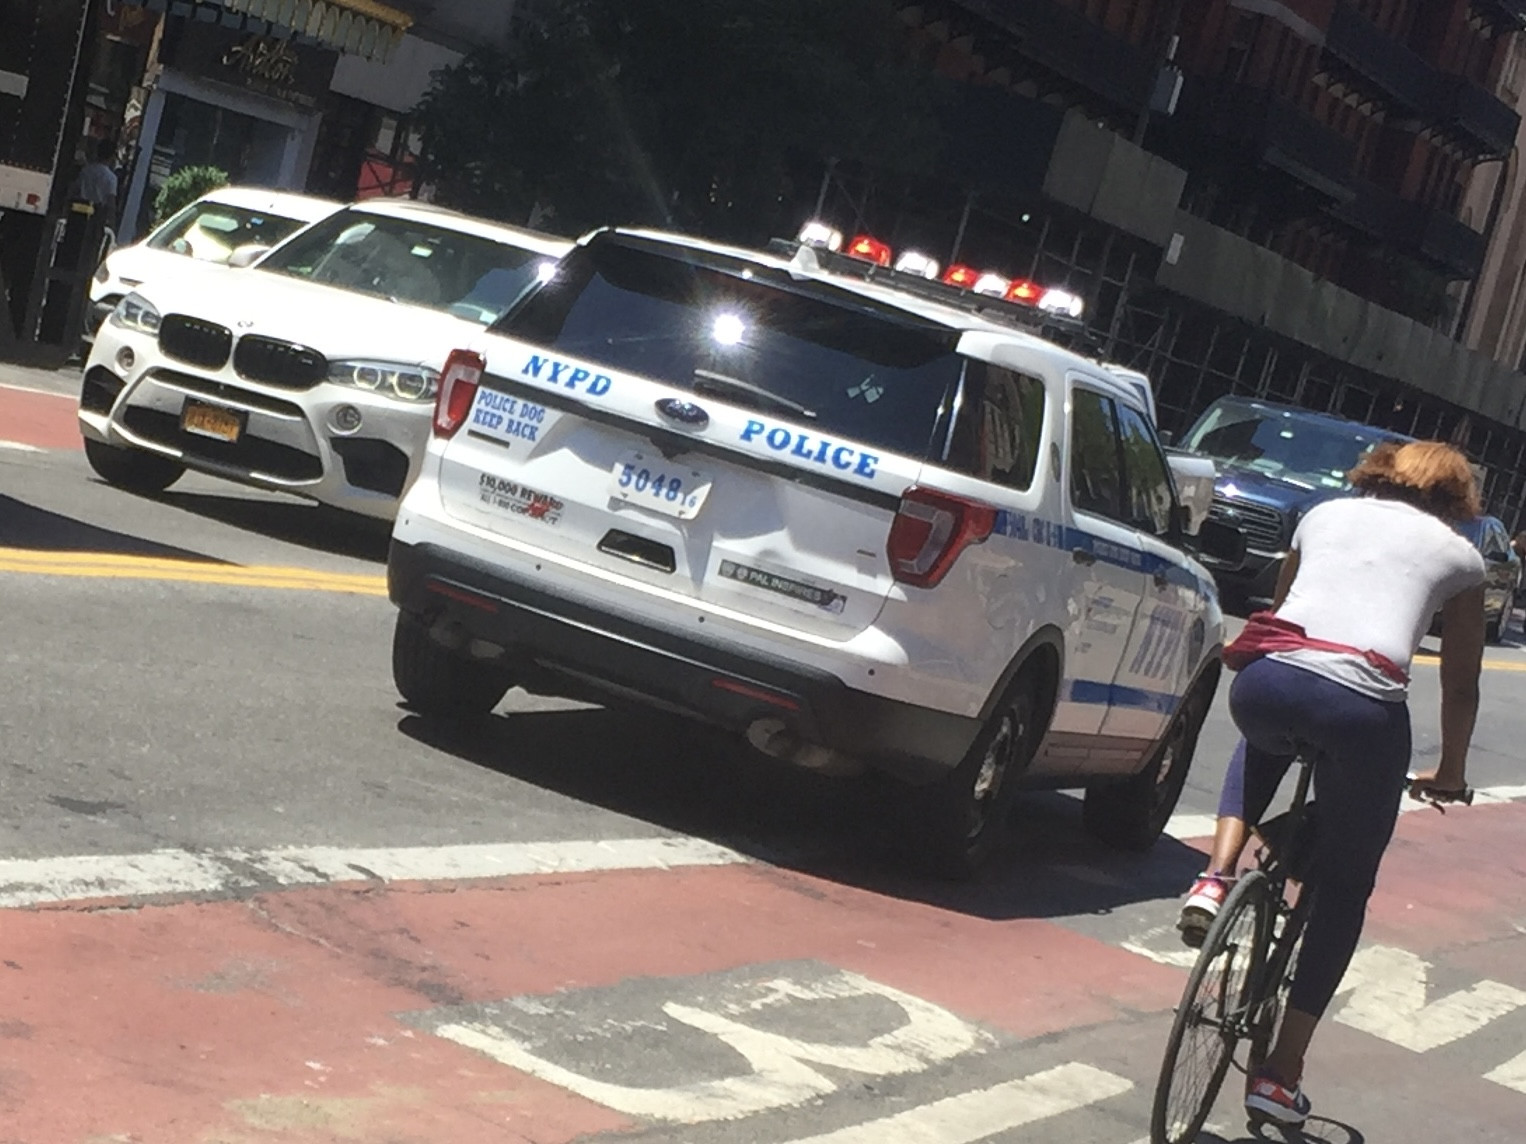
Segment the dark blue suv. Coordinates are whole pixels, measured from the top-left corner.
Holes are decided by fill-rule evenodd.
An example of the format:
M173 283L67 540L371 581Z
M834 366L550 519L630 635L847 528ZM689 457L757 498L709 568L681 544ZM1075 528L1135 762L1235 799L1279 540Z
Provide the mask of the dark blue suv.
M1210 517L1239 528L1247 538L1245 561L1233 567L1207 561L1228 600L1257 606L1272 600L1281 563L1301 514L1322 501L1351 493L1346 475L1373 446L1383 441L1409 441L1405 436L1332 415L1253 399L1227 396L1211 405L1181 439L1177 448L1211 457L1219 470Z

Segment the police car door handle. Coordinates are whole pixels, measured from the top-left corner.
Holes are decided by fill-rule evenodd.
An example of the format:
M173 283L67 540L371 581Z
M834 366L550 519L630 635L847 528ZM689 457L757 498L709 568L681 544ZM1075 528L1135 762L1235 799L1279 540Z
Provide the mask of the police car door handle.
M1075 563L1087 566L1094 565L1097 559L1096 554L1082 547L1077 547L1072 549L1072 556Z

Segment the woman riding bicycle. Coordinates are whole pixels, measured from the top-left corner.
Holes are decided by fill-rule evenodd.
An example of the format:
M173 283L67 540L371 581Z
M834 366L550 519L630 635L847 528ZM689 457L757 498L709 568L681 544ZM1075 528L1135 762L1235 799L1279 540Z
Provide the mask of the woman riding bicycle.
M1309 1102L1300 1089L1307 1046L1354 953L1382 855L1392 835L1412 754L1407 689L1410 661L1438 608L1444 613L1441 664L1441 754L1438 767L1413 781L1411 794L1443 799L1465 791L1465 754L1474 727L1485 632L1482 557L1452 526L1479 514L1479 498L1470 466L1460 451L1439 442L1378 445L1349 476L1363 496L1323 502L1303 516L1279 579L1273 615L1253 617L1243 636L1225 652L1231 667L1245 662L1230 690L1230 711L1244 738L1231 756L1209 865L1187 896L1179 926L1188 945L1199 946L1233 883L1250 825L1259 822L1285 773L1300 752L1313 757L1320 820L1308 882L1317 886L1282 1028L1263 1066L1248 1082L1246 1111L1294 1126L1308 1118Z

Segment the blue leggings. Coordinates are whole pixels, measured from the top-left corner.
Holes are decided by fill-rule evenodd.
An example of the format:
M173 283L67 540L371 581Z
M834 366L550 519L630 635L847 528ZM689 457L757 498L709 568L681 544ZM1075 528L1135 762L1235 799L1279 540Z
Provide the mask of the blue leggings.
M1230 711L1244 737L1231 758L1218 813L1257 823L1267 809L1281 781L1300 750L1315 755L1314 785L1318 798L1320 820L1309 878L1319 888L1309 915L1289 1001L1291 1007L1318 1017L1325 1012L1355 951L1383 853L1391 838L1405 787L1411 751L1411 731L1407 703L1376 700L1312 672L1274 660L1260 658L1238 674L1230 690Z

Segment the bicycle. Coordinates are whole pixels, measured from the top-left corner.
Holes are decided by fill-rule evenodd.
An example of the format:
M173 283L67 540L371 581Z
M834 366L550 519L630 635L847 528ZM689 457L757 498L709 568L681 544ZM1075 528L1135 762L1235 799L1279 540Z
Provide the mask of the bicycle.
M1261 844L1256 853L1256 867L1240 876L1206 934L1174 1018L1153 1100L1150 1144L1185 1144L1196 1139L1209 1115L1231 1065L1246 1075L1253 1075L1270 1051L1296 965L1299 945L1316 888L1305 882L1317 820L1316 805L1307 798L1315 759L1301 754L1295 790L1288 811L1255 827ZM1428 793L1423 800L1444 813L1443 802L1473 803L1473 790L1465 788L1453 794ZM1249 1044L1244 1064L1234 1058L1241 1041ZM1264 1123L1253 1116L1249 1128L1256 1132ZM1299 886L1296 895L1289 896L1289 883Z

